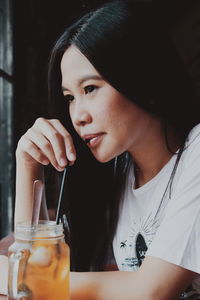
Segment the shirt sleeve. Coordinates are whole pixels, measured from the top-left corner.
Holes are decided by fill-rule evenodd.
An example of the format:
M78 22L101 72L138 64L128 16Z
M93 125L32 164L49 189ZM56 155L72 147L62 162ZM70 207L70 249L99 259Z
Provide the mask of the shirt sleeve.
M157 232L146 254L146 255L160 258L164 260L195 272L200 273L200 139L196 138L188 147L183 155L183 161L181 169L181 173L173 194L167 206L165 215Z

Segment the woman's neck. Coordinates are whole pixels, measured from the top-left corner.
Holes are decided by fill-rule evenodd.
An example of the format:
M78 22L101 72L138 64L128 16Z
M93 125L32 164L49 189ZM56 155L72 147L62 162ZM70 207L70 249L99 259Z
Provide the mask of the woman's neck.
M135 168L136 188L140 187L149 181L159 173L159 172L166 164L171 158L175 152L179 149L181 143L177 136L172 129L169 129L167 133L167 142L166 140L166 136L163 129L158 126L157 128L153 128L149 132L147 137L143 139L143 141L138 149L133 149L136 150L131 153L131 150L130 153L135 163Z

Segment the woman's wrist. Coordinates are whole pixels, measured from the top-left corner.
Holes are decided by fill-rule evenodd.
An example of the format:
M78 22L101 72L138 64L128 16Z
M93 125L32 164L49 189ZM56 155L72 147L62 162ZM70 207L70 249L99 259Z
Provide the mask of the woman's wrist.
M37 170L44 168L43 167L40 163L32 159L25 158L23 154L17 151L16 151L15 155L16 159L16 166L20 168L21 167L26 168L28 171L28 169Z
M16 188L15 211L15 224L19 222L25 221L29 221L30 220L32 215L33 197L33 184L35 180L43 180L43 167L41 164L37 163L30 163L25 160L21 157L17 155L16 156Z

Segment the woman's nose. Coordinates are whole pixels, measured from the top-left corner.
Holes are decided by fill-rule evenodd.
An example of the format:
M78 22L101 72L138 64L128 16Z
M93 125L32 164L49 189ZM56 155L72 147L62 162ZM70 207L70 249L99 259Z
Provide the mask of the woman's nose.
M72 122L77 126L83 126L89 123L91 123L92 119L92 117L91 115L86 108L81 105L77 104L75 108L73 110L71 114Z

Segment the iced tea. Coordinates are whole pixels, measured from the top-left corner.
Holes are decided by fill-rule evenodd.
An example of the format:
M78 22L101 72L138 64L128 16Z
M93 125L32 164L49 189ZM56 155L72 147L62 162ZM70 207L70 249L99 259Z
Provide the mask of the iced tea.
M40 224L35 226L20 224L16 231L16 241L9 249L9 282L8 291L10 300L20 299L43 300L69 300L69 248L64 239L62 224L57 225L53 222L47 222L49 223Z

